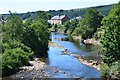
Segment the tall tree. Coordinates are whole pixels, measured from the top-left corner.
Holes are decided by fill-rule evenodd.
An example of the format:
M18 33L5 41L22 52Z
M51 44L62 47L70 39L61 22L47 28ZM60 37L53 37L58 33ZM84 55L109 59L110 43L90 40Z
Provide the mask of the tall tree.
M75 20L73 20L65 22L64 27L66 28L64 32L64 33L68 33L67 32L69 29L71 35L76 27L77 27L78 21L76 18Z
M113 7L108 16L106 16L102 21L102 25L103 23L102 29L103 27L105 32L101 42L102 42L103 45L105 49L104 59L103 57L104 61L104 62L108 63L108 64L112 62L120 60L120 3L119 3Z
M3 35L4 37L2 38L4 38L3 41L5 40L6 41L14 40L15 39L19 40L20 38L21 36L22 38L22 32L23 28L22 25L22 21L21 17L20 17L15 14L11 14L11 15L7 20L5 25L2 26L4 27L2 27L4 32ZM4 35L4 34L5 34L6 35Z
M74 31L79 31L75 33L80 34L81 34L83 39L90 38L93 36L97 29L98 28L101 26L101 21L103 17L96 9L89 9L85 15L84 15L83 19L79 22L78 27L77 29L79 29Z

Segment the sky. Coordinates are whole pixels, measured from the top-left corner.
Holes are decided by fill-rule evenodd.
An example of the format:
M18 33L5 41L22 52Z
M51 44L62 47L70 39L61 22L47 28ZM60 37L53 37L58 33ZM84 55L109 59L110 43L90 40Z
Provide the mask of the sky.
M4 14L8 13L8 12L10 9L12 13L13 12L21 13L35 11L42 10L46 11L51 10L57 10L62 9L67 10L71 9L82 8L94 6L105 5L116 3L118 3L120 0L0 0L0 14Z

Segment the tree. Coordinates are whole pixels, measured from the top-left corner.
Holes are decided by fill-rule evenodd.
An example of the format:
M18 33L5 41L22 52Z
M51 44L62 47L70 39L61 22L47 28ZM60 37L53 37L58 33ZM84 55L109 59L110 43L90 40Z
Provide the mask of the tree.
M86 14L85 14L83 19L79 22L77 30L74 31L79 31L74 33L77 33L75 34L82 35L83 40L84 39L89 38L91 38L97 30L97 27L98 29L101 25L101 21L103 17L96 9L89 9Z
M104 62L109 64L113 62L118 61L120 60L120 3L117 4L117 5L113 7L108 16L105 17L102 21L103 26L101 27L103 28L105 32L104 31L104 35L101 42L103 45L105 53L103 58Z
M26 45L30 47L34 52L37 58L38 57L47 57L48 42L49 38L49 33L48 29L44 20L40 19L39 19L34 22L34 20L28 19L24 24L24 29L25 29L23 33L23 38L22 42Z
M57 32L58 25L56 23L54 26L54 31Z
M67 33L67 31L69 28L70 27L71 27L70 21L68 21L64 23L64 27L66 28L64 31L64 33Z
M77 26L78 24L78 20L76 18L74 21L73 19L70 23L71 26L69 27L70 33L71 34L72 34L74 30Z
M21 17L20 17L15 14L11 14L10 18L9 16L6 23L5 22L5 26L4 24L2 28L4 33L3 34L4 37L2 38L4 38L3 41L4 42L8 41L9 42L11 40L15 40L15 39L19 40L22 36L23 27L22 26L22 21Z
M65 33L67 33L67 31L71 31L70 32L71 35L76 27L77 27L78 21L77 19L74 20L65 22L64 27L66 28L64 32Z
M51 15L43 11L37 11L36 14L36 18L39 19L49 20L51 17Z

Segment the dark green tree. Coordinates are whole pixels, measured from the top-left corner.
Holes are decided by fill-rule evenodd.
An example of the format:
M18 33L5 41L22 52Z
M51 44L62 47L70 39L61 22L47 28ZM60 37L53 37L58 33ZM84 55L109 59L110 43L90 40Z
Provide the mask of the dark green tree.
M49 37L49 33L50 33L48 29L48 24L46 20L46 19L50 18L48 16L48 14L43 11L38 11L36 14L36 16L34 18L32 17L26 20L24 24L24 28L23 37L25 39L21 40L23 41L23 43L32 48L32 50L36 53L34 54L38 57L47 57L48 42Z
M109 64L113 62L118 61L120 60L120 3L119 3L113 7L108 16L105 17L102 21L103 26L101 27L103 28L105 32L104 31L104 35L101 42L102 42L104 49L105 53L103 58L105 63L108 63Z
M51 17L52 16L44 11L37 11L36 13L36 17L34 18L40 19L49 20Z
M65 33L67 33L67 31L71 32L69 33L72 34L74 30L77 26L78 24L78 20L76 19L74 20L73 20L65 22L64 27L66 28L64 32Z
M78 20L76 18L74 21L73 19L70 23L71 26L69 27L70 33L71 35L75 29L76 28L78 24Z
M6 25L3 25L2 29L4 33L3 34L4 37L2 38L4 38L3 41L4 42L12 40L19 40L22 36L23 27L22 26L22 21L21 17L20 17L15 14L11 14L10 18L9 16L8 18L5 24Z
M68 30L70 26L71 27L70 21L68 21L64 23L64 27L65 27L64 33L67 33Z
M97 30L97 27L98 29L101 25L101 21L103 17L96 9L89 9L85 15L84 15L83 19L79 22L77 30L75 30L76 32L75 33L82 36L83 39L90 38L92 37ZM77 31L78 31L78 32L77 33Z
M54 26L54 31L57 32L58 25L56 23Z

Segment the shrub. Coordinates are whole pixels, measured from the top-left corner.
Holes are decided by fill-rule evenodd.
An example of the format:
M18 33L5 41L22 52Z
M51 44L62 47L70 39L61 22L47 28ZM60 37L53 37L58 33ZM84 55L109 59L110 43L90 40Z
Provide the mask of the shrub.
M3 71L2 75L5 76L15 72L20 69L18 68L24 65L28 65L29 63L28 62L29 58L33 53L30 48L21 43L16 41L12 41L11 43L7 43L9 42L1 44L3 45L2 58L2 71Z
M120 62L118 61L119 62L114 62L113 64L108 66L108 65L104 63L104 64L101 65L101 69L100 72L102 77L115 79L119 78L120 72Z
M11 73L12 73L18 70L19 68L20 67L24 65L27 65L28 63L29 57L29 53L23 51L23 49L19 48L16 48L12 49L5 49L5 50L2 56L2 62L3 60L2 65L3 75L5 75Z
M107 77L109 74L109 68L107 64L102 64L100 68L101 69L100 72L102 77Z

